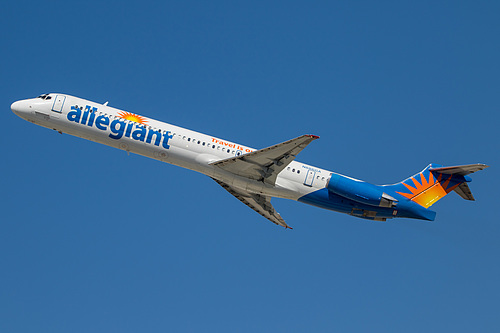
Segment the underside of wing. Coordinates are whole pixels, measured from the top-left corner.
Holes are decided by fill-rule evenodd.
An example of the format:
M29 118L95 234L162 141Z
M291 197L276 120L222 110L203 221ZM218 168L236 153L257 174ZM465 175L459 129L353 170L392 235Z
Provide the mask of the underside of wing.
M457 187L453 190L458 194L465 200L475 201L475 200L467 183L463 182L465 183L462 183Z
M267 219L276 224L282 226L286 228L293 229L288 226L280 215L280 214L276 212L270 201L270 197L254 194L238 190L235 189L223 182L213 179L231 194L239 200Z
M275 184L277 175L291 162L295 159L296 155L311 142L320 137L312 135L303 135L294 139L240 156L230 158L212 163L212 164L236 175L242 176L251 179L265 182L272 185Z

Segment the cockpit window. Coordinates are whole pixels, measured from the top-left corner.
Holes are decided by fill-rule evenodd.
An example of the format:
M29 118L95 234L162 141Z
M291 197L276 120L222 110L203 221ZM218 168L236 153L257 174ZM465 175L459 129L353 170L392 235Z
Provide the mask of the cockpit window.
M36 98L40 98L44 100L50 100L51 98L52 97L48 95L50 94L44 94L39 96Z

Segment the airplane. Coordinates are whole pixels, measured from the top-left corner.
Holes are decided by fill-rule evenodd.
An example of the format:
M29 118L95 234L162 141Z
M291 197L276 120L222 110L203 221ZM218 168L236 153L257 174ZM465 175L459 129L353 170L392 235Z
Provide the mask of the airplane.
M186 129L140 115L108 106L108 102L102 104L60 93L48 93L34 98L17 101L11 105L11 110L21 118L38 125L75 136L199 172L210 177L227 191L249 207L275 224L291 229L271 204L271 197L284 198L374 221L383 221L394 218L407 218L434 221L436 213L428 208L453 190L465 200L475 200L467 184L472 179L467 175L488 168L484 163L443 167L437 164L430 164L420 172L398 183L390 185L376 185L320 168L295 161L296 156L309 144L320 137L308 134L259 150L220 138Z

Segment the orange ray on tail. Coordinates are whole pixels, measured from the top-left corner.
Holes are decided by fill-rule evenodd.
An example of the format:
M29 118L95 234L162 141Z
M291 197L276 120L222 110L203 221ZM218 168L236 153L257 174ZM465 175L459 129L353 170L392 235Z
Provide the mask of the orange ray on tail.
M429 179L427 180L423 173L419 173L420 177L421 183L417 182L416 177L410 177L415 186L415 188L403 182L403 184L411 193L395 192L409 199L426 208L430 207L440 199L456 188L460 184L457 184L449 188L448 187L452 176L442 182L442 174L439 174L437 181L435 179L432 173L429 173Z

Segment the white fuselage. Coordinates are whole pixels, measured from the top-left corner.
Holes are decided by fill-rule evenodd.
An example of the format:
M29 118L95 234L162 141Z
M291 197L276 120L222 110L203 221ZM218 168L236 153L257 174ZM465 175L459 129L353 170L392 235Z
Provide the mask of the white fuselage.
M267 196L285 198L294 200L319 189L325 188L331 172L326 170L293 161L278 175L274 186L263 182L241 177L213 166L211 163L254 151L253 148L183 128L79 98L62 94L48 94L41 97L15 102L11 109L19 116L38 125L117 148L202 173L236 188L249 192Z

